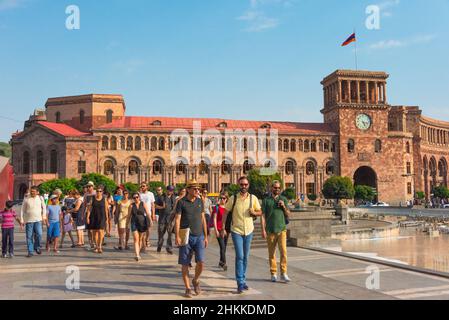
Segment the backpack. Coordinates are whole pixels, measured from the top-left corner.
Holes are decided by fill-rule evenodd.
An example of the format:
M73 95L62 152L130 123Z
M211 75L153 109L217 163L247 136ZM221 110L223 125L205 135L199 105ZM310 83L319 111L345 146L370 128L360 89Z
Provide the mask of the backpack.
M232 220L233 220L232 215L233 217L233 213L236 203L237 199L237 195L234 195L232 208L230 212L228 214L226 218L225 227L226 232L229 233L231 232ZM253 195L249 194L250 200L250 210L252 207L252 196ZM255 220L258 218L254 217L253 216L253 220Z

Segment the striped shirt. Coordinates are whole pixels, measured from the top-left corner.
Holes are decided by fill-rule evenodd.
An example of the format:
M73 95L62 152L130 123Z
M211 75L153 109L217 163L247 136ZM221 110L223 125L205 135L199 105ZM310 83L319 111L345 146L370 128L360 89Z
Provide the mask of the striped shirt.
M16 216L16 212L13 210L8 210L6 211L1 211L0 214L0 221L2 221L1 228L4 229L9 229L14 228L14 220Z

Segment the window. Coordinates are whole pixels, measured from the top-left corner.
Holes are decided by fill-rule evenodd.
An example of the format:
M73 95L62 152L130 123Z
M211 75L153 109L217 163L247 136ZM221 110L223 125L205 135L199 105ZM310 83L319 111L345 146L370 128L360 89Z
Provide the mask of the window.
M222 122L218 124L218 127L221 128L227 128L227 123L226 122Z
M54 173L53 174L57 173L58 167L58 155L56 150L52 150L50 153L50 173Z
M133 150L133 137L128 137L127 140L126 150L129 151Z
M293 162L291 161L289 161L286 163L285 170L286 175L292 175L294 172L294 167L295 167Z
M309 140L305 140L304 143L304 152L310 152L310 144Z
M102 139L102 150L108 150L109 142L109 138L106 136L105 135Z
M306 173L307 175L311 175L315 174L315 165L312 161L308 161L310 162L307 162L306 167Z
M290 148L291 152L296 152L296 140L292 139L290 143Z
M162 162L159 160L155 160L153 163L153 174L158 175L162 173Z
M84 110L80 110L79 115L80 121L79 119L80 123L80 124L84 124L85 118L85 112Z
M78 160L78 174L85 174L86 172L86 161L84 161L80 160L79 162Z
M349 139L348 142L347 146L348 148L348 152L350 153L354 153L355 151L355 143L353 139Z
M157 139L156 137L152 137L151 140L151 151L156 151L157 149Z
M44 173L44 156L42 151L37 151L36 158L36 173L40 174Z
M231 172L231 168L230 164L229 164L225 161L223 161L221 166L221 170L223 175L230 174Z
M319 140L319 150L320 152L324 152L324 145L322 140Z
M120 148L121 150L125 150L126 148L126 142L125 137L120 137Z
M289 145L290 147L289 142L288 140L284 140L283 147L284 145L284 150L282 151L287 152L289 152Z
M113 111L111 110L107 110L106 113L106 123L112 123L113 119Z
M331 147L331 152L334 153L336 152L336 143L334 142L332 142Z
M330 145L329 140L325 140L324 143L324 152L329 152L330 148Z
M141 139L140 137L136 137L135 142L135 150L140 151L142 147Z
M61 123L61 113L60 112L56 112L55 116L56 120L56 123Z
M204 160L202 160L199 165L199 174L201 175L205 175L208 171L208 165L206 164Z
M233 149L233 142L232 138L228 138L227 140L226 151L232 151Z
M150 150L150 141L148 137L145 137L145 150L148 151Z
M316 152L317 150L317 144L315 140L314 140L312 141L311 142L310 147L310 151L312 152Z
M408 182L410 183L407 183L407 191L410 196L413 192L412 189L412 183Z
M23 154L22 173L25 174L29 174L30 172L30 156L28 151L25 151Z
M263 129L270 129L271 128L271 124L267 123L264 124L260 127Z
M306 183L306 189L307 195L314 195L315 193L315 183Z
M409 154L410 154L411 150L410 149L410 144L408 141L406 144L406 153Z
M381 140L377 139L375 142L375 153L380 153L382 150L382 144Z
M245 160L244 164L243 165L243 173L246 174L251 170L252 170L254 166L251 164L250 164L249 160Z
M159 120L157 120L153 122L152 125L155 126L161 126L161 121Z
M129 175L134 175L138 173L138 162L134 160L131 160L129 164L128 169Z
M164 151L165 149L165 140L162 136L159 140L159 149L160 151Z
M328 162L326 165L326 174L330 176L334 175L335 173L335 166L333 162Z
M111 136L110 145L110 149L113 150L117 150L117 139L114 135L112 138Z
M106 162L105 160L104 167L104 175L109 175L113 174L114 170L114 166L112 161L111 160L107 160Z
M303 152L304 150L304 145L302 140L299 140L298 145L298 151Z
M186 165L183 163L185 162L179 161L176 166L176 172L178 175L185 174L186 172Z
M406 170L407 174L411 174L411 162L407 162L406 166Z

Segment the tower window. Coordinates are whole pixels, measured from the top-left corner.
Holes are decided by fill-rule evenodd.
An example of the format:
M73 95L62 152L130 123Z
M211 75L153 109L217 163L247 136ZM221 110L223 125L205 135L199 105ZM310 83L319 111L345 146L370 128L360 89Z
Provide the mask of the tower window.
M106 113L106 123L112 123L113 119L113 111L111 110L107 110Z
M56 120L56 123L61 123L61 113L60 112L56 112L55 116Z
M85 112L84 110L80 110L79 115L80 121L79 119L80 123L80 124L84 124L85 118Z
M354 153L355 151L355 143L353 139L349 139L348 142L348 152L350 153Z

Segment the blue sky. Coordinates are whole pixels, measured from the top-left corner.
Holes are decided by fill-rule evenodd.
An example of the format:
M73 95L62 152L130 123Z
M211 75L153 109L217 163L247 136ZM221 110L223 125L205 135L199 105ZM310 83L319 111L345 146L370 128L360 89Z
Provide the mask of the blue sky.
M388 88L389 102L395 105L419 105L428 116L449 120L449 0L359 0L113 0L0 0L0 141L8 141L11 133L23 127L23 122L35 108L42 107L48 97L94 93L116 93L124 95L127 105L127 115L210 117L262 120L283 120L305 122L321 122L322 90L320 83L323 77L337 69L354 69L353 46L339 47L356 27L357 31L359 69L382 70L390 73ZM66 29L66 7L73 4L79 6L81 29L70 31ZM368 16L365 11L368 5L378 5L380 9L380 30L368 30L364 24Z

